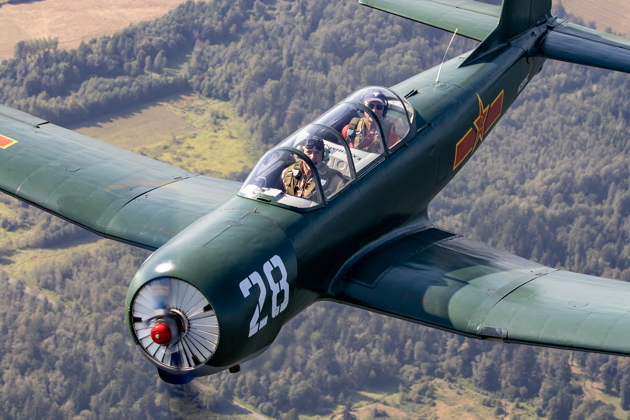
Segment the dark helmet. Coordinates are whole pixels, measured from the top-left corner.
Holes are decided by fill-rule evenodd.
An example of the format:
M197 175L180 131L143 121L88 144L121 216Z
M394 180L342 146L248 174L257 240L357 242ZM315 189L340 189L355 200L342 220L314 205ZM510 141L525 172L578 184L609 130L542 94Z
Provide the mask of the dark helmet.
M312 149L314 147L319 151L323 151L324 149L324 140L319 137L312 135L310 135L300 143L300 145L308 149Z
M369 103L379 103L384 106L383 113L383 118L385 118L387 113L389 104L387 99L385 95L381 91L377 90L373 90L368 92L367 92L363 98L363 103L367 105Z
M299 143L301 146L307 149L315 148L317 150L322 152L322 162L328 162L330 150L327 148L325 146L323 139L314 135L310 135Z

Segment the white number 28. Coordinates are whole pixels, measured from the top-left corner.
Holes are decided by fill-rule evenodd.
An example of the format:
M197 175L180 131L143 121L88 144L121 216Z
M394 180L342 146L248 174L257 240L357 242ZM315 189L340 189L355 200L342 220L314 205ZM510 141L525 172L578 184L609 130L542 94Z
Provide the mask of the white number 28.
M272 299L271 303L272 307L271 314L273 318L277 317L280 313L286 309L289 299L289 286L287 282L287 271L281 258L276 255L263 265L263 271L272 294ZM266 297L266 287L260 274L255 271L248 277L241 281L239 285L243 295L246 299L250 294L250 289L256 285L259 287L260 293L258 297L258 302L256 306L255 311L250 322L249 337L255 334L267 324L268 317L266 314L261 320L260 317L263 312L263 307ZM273 278L272 272L276 268L280 270L281 276L280 280L277 284ZM283 299L282 303L278 304L278 295L282 289L283 295Z

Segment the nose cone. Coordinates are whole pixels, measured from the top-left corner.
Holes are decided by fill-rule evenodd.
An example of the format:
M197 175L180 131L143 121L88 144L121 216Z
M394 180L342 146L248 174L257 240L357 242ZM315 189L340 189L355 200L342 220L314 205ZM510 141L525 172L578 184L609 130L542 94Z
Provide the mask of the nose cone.
M152 329L150 335L154 343L161 345L165 345L169 343L172 337L172 332L168 325L161 323L155 324Z

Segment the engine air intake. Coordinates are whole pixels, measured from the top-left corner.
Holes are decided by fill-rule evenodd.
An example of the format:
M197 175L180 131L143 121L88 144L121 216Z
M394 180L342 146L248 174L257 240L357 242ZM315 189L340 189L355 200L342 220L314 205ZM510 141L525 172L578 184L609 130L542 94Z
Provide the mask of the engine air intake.
M156 364L171 368L185 370L192 369L206 363L214 354L219 338L219 328L217 318L210 302L197 288L186 282L172 278L163 278L150 281L140 289L134 298L131 309L133 330L138 342Z

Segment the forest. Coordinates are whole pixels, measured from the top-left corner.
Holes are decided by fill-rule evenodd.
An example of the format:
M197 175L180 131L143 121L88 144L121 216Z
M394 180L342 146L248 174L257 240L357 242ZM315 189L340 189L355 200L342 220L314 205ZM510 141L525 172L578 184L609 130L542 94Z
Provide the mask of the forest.
M578 420L630 418L630 360L602 355L476 341L331 303L318 303L290 322L267 353L244 365L241 374L220 374L203 381L210 391L161 384L154 369L132 344L123 322L124 298L128 283L148 252L101 239L3 195L0 202L0 262L7 272L0 274L0 367L0 419L51 419L190 418L210 412L217 416L233 416L229 403L235 397L271 418L293 420L300 416L384 417L391 406L404 407L409 418L430 417L444 387L477 394L496 417ZM355 1L215 0L211 2L187 2L160 19L132 26L112 36L91 40L75 50L62 50L55 39L18 42L14 58L0 64L0 102L61 124L73 123L117 109L184 91L231 102L246 123L256 150L264 151L356 89L368 85L391 85L440 63L449 37L443 32L359 6ZM472 160L430 206L430 215L436 224L476 240L553 267L630 281L630 178L629 77L621 74L549 61L501 121ZM370 412L358 410L359 391L386 395ZM21 253L43 258L13 273L12 263ZM475 47L475 43L458 38L449 53L451 57ZM25 292L26 285L44 295L44 300ZM567 16L561 7L556 6L555 13Z

